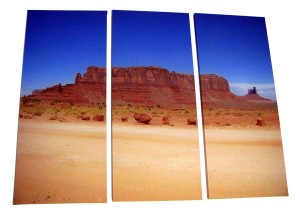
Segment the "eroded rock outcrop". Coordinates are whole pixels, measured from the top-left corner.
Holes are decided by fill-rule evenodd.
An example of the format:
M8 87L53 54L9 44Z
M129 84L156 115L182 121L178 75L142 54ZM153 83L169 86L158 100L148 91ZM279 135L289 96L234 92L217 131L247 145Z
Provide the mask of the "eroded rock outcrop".
M115 105L123 104L128 105L140 105L152 107L179 108L195 108L196 104L195 96L194 75L182 74L159 67L150 66L148 67L112 67L112 104ZM102 67L89 66L83 76L80 72L76 74L74 83L63 85L59 84L45 89L34 90L30 98L42 100L67 102L74 103L105 103L106 97L106 69ZM228 101L244 101L250 97L239 97L230 92L228 81L223 77L213 74L205 74L200 76L201 96L203 102Z
M220 76L213 74L202 74L204 75L200 75L200 84L201 90L200 88L201 93L201 97L203 102L207 102L226 101L243 101L239 97L230 92L229 84L227 80L224 78Z
M169 108L191 107L195 107L195 97L194 78L192 75L175 73L162 68L149 66L151 67L139 67L117 68L113 68L112 73L112 98L113 102L124 103L129 103L137 105L158 106Z
M205 75L201 75L200 78L201 91L205 92L206 91L213 91L226 92L230 92L229 85L228 81L224 78L220 76L213 74L203 74Z

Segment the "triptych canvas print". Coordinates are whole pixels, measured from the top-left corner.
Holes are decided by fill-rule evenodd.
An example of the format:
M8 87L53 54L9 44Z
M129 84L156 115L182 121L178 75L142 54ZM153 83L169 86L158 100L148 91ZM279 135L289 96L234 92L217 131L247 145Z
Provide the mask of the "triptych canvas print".
M144 12L136 11L112 11L112 17L107 17L106 11L28 11L25 40L19 119L14 195L13 204L73 203L95 203L107 201L107 166L111 165L112 201L121 201L202 200L201 175L206 177L208 199L275 196L287 196L288 194L277 104L265 20L259 17L201 14L194 14L194 26L190 26L189 13ZM111 45L111 69L106 69L107 41L107 18L112 18ZM192 54L191 27L195 28L199 78L195 78ZM111 72L111 108L106 108L107 70ZM197 111L195 82L200 84L201 111ZM107 151L107 127L111 127L111 152ZM203 130L205 154L200 156L199 142ZM205 157L205 172L200 171L200 158ZM106 157L111 153L112 163L107 163ZM111 116L107 116L106 109L111 109ZM110 117L112 125L105 124Z

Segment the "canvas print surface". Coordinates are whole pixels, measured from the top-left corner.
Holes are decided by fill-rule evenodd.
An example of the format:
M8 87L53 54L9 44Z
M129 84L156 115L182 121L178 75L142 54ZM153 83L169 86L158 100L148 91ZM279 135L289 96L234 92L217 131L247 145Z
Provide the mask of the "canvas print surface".
M106 202L106 126L105 122L106 100L106 12L56 11L28 11L25 42L19 120L15 179L14 196L14 204L98 202Z
M112 16L112 117L113 197L114 201L177 200L201 199L200 170L196 105L189 22L189 14L150 12L113 11Z
M203 14L194 15L198 54L204 133L206 157L208 194L209 198L259 197L268 196L287 196L288 194L283 153L278 111L273 76L266 29L265 19L260 17L250 17Z

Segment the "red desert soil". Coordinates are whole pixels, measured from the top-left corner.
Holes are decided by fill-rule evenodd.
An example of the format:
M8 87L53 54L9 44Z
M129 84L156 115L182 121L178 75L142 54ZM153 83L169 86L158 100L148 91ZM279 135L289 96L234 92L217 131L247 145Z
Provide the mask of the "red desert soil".
M105 123L67 122L61 122L37 119L20 119L19 124L16 167L14 198L14 204L49 203L66 203L89 202L106 202L106 145L105 132L106 128Z
M113 201L120 201L177 200L201 199L200 169L199 160L199 154L197 126L178 126L174 127L167 125L145 125L125 122L123 123L118 123L114 123L112 127L113 137Z

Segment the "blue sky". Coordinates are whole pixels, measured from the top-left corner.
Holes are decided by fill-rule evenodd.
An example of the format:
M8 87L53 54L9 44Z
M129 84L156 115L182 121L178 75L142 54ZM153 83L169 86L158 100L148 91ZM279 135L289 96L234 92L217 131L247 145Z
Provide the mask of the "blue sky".
M267 34L266 27L264 18L260 17L232 16L226 15L195 14L194 18L195 22L195 26L199 68L200 74L213 73L225 77L229 82L231 91L238 95L243 95L247 94L247 89L256 86L260 95L272 99L276 99L273 76Z
M125 11L113 11L112 22L112 66L159 66L168 69L168 70L183 73L193 74L193 69L191 45L189 15L182 13L145 12Z
M23 66L21 96L31 94L33 89L45 88L59 83L63 84L70 83L74 83L74 79L77 72L85 73L87 67L92 65L106 67L106 19L107 13L103 11L28 11L27 20L24 53Z

